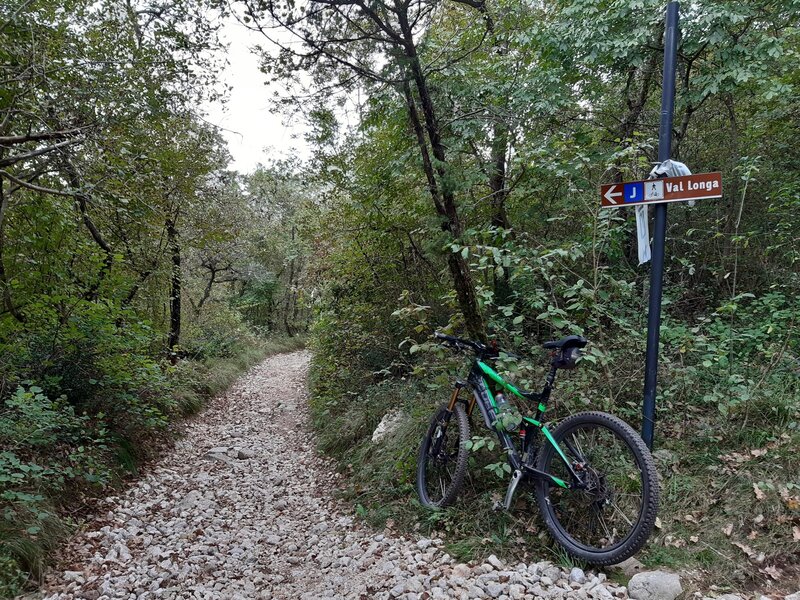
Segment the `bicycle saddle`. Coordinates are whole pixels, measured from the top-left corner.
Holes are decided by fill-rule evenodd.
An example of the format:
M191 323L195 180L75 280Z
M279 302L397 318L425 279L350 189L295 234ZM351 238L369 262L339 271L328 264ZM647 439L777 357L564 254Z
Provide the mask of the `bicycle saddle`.
M573 347L583 348L587 345L588 341L587 339L576 335L572 335L561 338L560 340L547 341L542 345L546 349L567 349Z

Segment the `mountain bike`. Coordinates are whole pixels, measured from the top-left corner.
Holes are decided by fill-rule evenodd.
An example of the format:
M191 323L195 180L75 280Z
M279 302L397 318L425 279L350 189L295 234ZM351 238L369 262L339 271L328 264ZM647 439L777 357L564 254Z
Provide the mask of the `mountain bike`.
M476 406L484 425L496 434L511 468L511 477L502 506L509 511L519 483L531 484L545 525L556 542L574 557L595 565L616 564L636 554L645 544L655 523L659 497L657 472L650 452L638 434L619 417L599 411L580 412L563 419L552 432L545 423L545 413L558 370L574 368L587 342L585 338L573 335L542 345L551 352L550 368L541 392L520 390L505 380L487 363L500 358L502 351L495 346L438 333L434 336L454 349L470 351L475 355L467 380L456 380L449 402L441 406L434 415L419 451L416 486L422 506L434 509L447 507L455 501L462 487L468 467L471 418ZM524 416L512 408L506 393L536 407L535 413Z

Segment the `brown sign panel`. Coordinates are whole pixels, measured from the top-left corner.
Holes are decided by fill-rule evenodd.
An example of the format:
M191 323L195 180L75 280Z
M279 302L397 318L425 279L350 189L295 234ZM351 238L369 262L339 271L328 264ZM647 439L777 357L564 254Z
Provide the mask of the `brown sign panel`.
M720 172L714 172L685 176L619 183L602 185L600 191L602 207L621 207L630 205L673 202L714 198L722 197L722 180Z

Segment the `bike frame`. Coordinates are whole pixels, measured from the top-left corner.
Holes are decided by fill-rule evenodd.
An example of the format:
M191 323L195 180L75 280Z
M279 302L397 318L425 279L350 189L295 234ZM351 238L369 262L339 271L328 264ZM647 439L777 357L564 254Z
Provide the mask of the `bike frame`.
M512 468L525 476L537 479L545 479L563 488L573 489L583 487L580 479L574 469L573 465L556 442L543 420L555 379L557 368L552 366L547 376L542 392L522 392L512 384L504 380L494 369L478 358L474 362L467 381L457 381L448 408L451 413L457 402L461 401L467 405L467 414L471 415L477 405L486 426L496 434ZM496 426L497 405L489 381L524 401L532 400L539 403L534 416L523 416L521 430L524 440L520 451L510 435L504 428ZM540 430L546 441L552 445L570 473L573 481L568 482L534 467ZM470 386L474 397L468 402L458 397L462 388ZM572 447L568 448L576 457L581 455Z

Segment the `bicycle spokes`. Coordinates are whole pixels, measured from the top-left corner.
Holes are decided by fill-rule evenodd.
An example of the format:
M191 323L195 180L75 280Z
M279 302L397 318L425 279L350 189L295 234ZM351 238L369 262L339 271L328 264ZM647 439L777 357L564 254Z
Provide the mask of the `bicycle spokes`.
M550 486L550 501L553 506L557 520L566 533L578 543L588 547L605 549L614 546L626 538L635 526L641 513L643 502L642 473L629 446L611 430L598 425L584 424L569 431L562 439L562 447L579 479L573 489L562 489ZM562 461L554 461L551 466L552 474L572 482L570 471Z
M458 456L459 444L457 432L451 431L446 422L440 422L434 433L432 442L428 452L428 460L426 466L426 479L428 483L428 496L435 502L444 497L449 486L454 477L455 464Z

